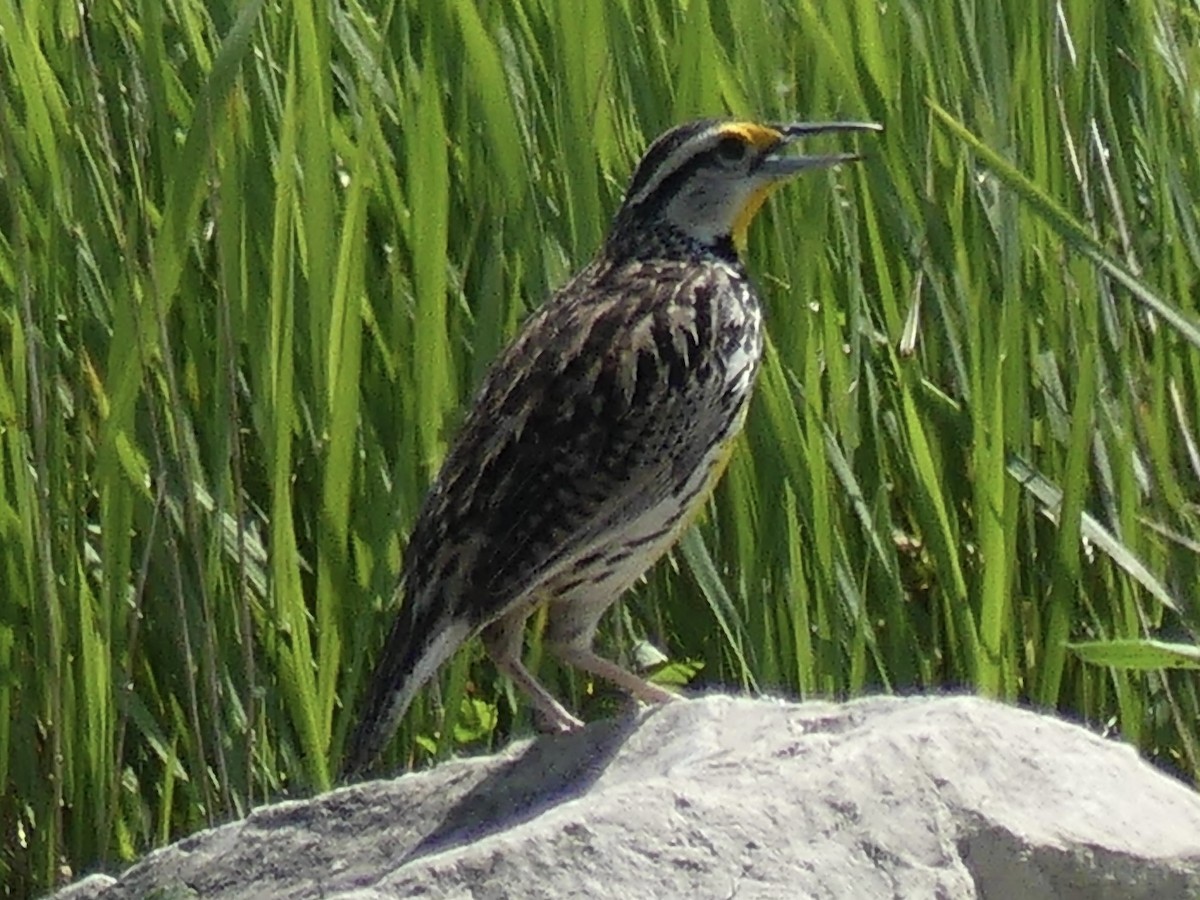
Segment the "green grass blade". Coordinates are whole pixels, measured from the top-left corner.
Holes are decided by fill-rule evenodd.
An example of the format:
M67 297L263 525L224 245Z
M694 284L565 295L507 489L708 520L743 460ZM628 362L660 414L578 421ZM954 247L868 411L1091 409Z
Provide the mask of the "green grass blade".
M1111 641L1078 642L1067 644L1068 649L1088 664L1140 671L1155 671L1165 669L1200 670L1200 646L1153 640L1116 640Z
M1015 192L1058 234L1074 249L1090 260L1126 289L1148 309L1160 317L1195 348L1200 350L1200 325L1164 300L1112 256L1087 229L1014 166L980 140L938 104L928 101L932 112L945 129L968 146L993 171L1003 184Z

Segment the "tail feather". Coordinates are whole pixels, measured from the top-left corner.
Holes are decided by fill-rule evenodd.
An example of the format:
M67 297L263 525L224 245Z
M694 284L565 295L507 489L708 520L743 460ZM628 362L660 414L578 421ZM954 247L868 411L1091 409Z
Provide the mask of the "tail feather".
M371 680L357 723L347 743L342 766L343 780L362 775L381 753L411 704L414 696L469 636L472 630L467 622L444 615L429 626L402 614L397 616Z

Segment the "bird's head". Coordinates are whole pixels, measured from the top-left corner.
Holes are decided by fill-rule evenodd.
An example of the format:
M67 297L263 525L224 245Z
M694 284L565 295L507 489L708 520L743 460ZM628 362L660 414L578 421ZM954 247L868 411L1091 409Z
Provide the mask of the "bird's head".
M646 239L651 253L655 249L651 234L666 239L668 246L698 246L731 256L744 246L749 223L775 188L800 173L862 158L856 153L805 155L793 152L799 139L818 133L852 131L879 131L882 127L872 122L846 122L774 124L727 120L703 120L680 125L664 133L649 147L635 171L609 237L609 250L639 254L638 239Z

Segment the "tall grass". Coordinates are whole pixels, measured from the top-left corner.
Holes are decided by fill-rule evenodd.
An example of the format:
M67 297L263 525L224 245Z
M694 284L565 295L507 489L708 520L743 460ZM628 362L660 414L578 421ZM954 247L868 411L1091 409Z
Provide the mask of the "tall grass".
M29 4L0 0L0 832L0 895L21 897L277 798L328 788L355 702L384 633L404 538L481 371L526 314L594 252L637 155L660 129L697 114L871 118L887 125L865 164L789 186L760 217L748 253L770 313L770 345L746 435L707 517L609 619L601 643L626 656L647 636L693 684L826 697L960 688L1059 711L1121 736L1185 780L1200 779L1199 603L1200 371L1196 275L1200 259L1199 17L1183 2L978 4L964 0L829 3L497 2L212 2ZM391 751L397 767L500 741L528 728L528 715L474 647L463 652L414 707ZM612 692L545 663L541 672L587 716L612 709Z

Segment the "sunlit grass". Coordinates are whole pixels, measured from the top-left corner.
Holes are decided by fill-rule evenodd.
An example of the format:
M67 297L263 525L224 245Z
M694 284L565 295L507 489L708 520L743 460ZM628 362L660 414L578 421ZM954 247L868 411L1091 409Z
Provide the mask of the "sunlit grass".
M204 2L71 5L0 2L0 619L0 895L21 896L134 855L269 799L328 788L357 697L386 628L403 540L481 372L528 312L595 251L638 154L659 131L689 116L730 113L772 120L844 116L884 122L886 133L857 139L868 161L792 185L773 199L752 232L748 259L769 308L770 344L746 434L706 518L605 623L604 649L629 658L645 636L696 686L839 698L874 691L970 690L1058 710L1124 738L1180 778L1200 779L1200 694L1195 676L1200 574L1200 347L1196 15L1170 2L1007 5L954 2L665 4L634 0L345 4ZM528 713L471 646L417 702L390 751L394 765L415 765L529 730ZM576 709L595 717L616 708L612 692L542 660L536 632L529 655Z

